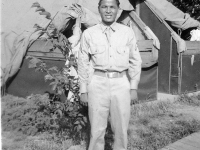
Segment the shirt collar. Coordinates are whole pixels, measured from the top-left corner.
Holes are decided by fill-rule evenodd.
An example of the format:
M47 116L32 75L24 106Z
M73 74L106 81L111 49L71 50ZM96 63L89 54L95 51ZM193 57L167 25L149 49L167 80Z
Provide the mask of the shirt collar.
M109 27L110 27L110 28L114 33L117 29L117 23L115 22L113 23L109 26L104 25L103 23L100 23L101 28L103 33L105 33L106 29Z

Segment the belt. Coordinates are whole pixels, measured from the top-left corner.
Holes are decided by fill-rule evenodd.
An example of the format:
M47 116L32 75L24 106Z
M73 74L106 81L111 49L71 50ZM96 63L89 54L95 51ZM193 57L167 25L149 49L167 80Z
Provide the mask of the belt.
M94 71L94 75L96 75L109 78L118 78L123 77L124 74L125 76L126 72L126 71L119 72L115 71L111 71L110 73L110 71L96 70Z

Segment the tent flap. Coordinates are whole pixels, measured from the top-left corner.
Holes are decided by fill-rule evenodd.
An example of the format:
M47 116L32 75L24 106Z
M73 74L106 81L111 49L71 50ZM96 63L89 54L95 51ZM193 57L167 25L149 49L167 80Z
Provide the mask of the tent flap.
M18 70L20 66L24 56L26 52L27 47L32 44L35 40L36 39L41 35L40 31L38 31L33 33L27 32L29 33L25 32L23 34L19 35L13 32L7 33L5 33L1 36L3 36L3 40L2 44L1 55L2 62L1 67L2 71L1 76L1 85L4 85L8 78L14 75Z
M185 30L189 28L195 27L199 27L200 29L200 22L190 17L190 15L186 13L184 13L176 7L171 3L166 0L146 0L147 5L156 12L157 16L160 16L160 18L167 21L171 25L177 28L179 28L183 30Z
M174 32L171 33L171 34L174 40L176 41L177 45L177 49L178 53L179 53L183 52L187 50L186 44L184 40L179 37L181 36L179 36Z

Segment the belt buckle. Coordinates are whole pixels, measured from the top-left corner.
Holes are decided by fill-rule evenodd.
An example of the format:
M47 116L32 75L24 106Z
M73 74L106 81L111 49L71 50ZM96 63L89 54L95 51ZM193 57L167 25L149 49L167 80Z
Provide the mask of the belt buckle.
M119 73L117 72L106 72L106 76L109 78L117 78L119 75Z

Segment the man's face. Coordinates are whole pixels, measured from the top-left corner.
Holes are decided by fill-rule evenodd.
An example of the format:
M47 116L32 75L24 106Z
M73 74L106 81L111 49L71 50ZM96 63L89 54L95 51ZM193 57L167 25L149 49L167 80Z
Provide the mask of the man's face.
M116 0L102 0L102 1L99 7L99 12L101 16L102 20L102 22L106 25L110 25L115 21L118 11L119 8L118 7Z

